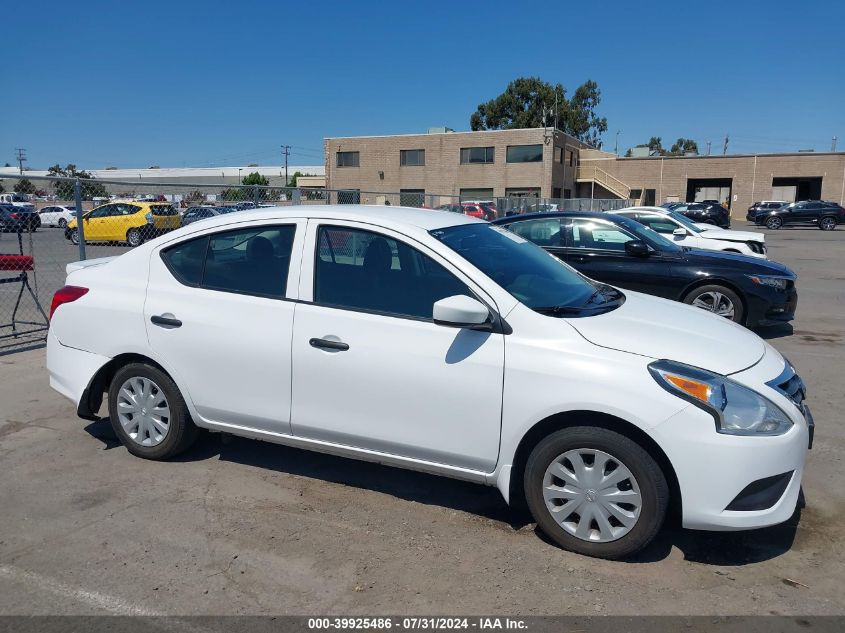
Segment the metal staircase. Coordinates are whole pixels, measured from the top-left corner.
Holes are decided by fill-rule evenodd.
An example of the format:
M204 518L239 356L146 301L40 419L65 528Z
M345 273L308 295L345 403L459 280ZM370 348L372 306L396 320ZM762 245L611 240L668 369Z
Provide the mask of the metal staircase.
M576 182L591 182L599 185L608 191L623 199L630 199L631 188L626 184L614 176L603 170L595 166L578 166L576 173Z

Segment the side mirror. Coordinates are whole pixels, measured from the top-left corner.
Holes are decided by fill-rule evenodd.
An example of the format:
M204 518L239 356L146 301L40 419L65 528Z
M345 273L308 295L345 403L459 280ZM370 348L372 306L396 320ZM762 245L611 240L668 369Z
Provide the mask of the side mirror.
M435 302L433 306L433 319L435 324L450 327L464 328L473 327L485 324L491 315L487 307L477 300L465 295L454 295Z
M678 227L680 228L676 228L673 232L673 236L680 237L686 237L688 234L686 229L682 228Z
M625 250L627 254L636 257L648 257L650 254L650 250L648 246L645 242L638 240L633 240L625 243Z

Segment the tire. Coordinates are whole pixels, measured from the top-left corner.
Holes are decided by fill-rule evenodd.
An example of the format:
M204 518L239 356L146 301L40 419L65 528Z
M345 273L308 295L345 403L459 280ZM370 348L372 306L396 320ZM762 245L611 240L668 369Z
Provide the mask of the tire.
M654 539L665 519L669 498L669 489L664 474L653 458L637 443L618 433L605 429L585 426L568 428L552 433L537 444L528 458L524 476L525 500L540 530L562 548L581 554L600 558L615 559L629 556L645 547ZM610 483L603 488L592 476L610 478ZM600 460L604 467L600 474L595 469ZM579 458L584 468L575 465ZM623 500L614 501L621 492ZM563 496L555 496L555 492L563 492ZM604 470L615 465L613 470ZM579 485L579 480L587 483Z
M765 222L765 226L772 230L776 230L780 229L783 225L783 221L780 217L774 216L770 216L772 217L767 218Z
M74 245L78 245L80 241L79 234L79 230L77 229L72 229L70 233L70 240Z
M133 363L123 367L116 372L111 382L108 394L109 414L112 426L119 439L132 455L151 460L165 460L187 450L194 442L198 434L198 429L192 421L184 399L172 379L160 369L145 363Z
M682 301L687 304L706 310L740 324L744 321L744 308L741 298L732 290L726 287L714 284L697 287L685 296Z
M126 242L132 247L136 247L142 244L144 240L143 234L140 229L136 228L132 228L127 231L126 238Z
M60 218L57 223L58 227L64 230L67 226L67 222L64 218Z
M820 219L818 225L821 230L832 231L836 229L837 223L836 218L828 216Z

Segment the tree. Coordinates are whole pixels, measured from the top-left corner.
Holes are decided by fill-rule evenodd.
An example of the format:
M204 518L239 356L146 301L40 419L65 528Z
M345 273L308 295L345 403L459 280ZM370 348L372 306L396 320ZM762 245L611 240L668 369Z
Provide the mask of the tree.
M94 177L89 173L83 170L78 170L74 164L68 164L64 168L57 164L48 168L48 175L68 178L68 180L55 181L53 185L57 197L61 200L73 200L75 197L75 184L72 179L79 178L82 182L81 193L83 199L90 199L96 197L108 197L108 192L103 184L91 182Z
M601 135L607 130L606 118L598 116L595 111L600 102L600 90L594 81L589 80L577 88L571 99L566 99L566 89L559 83L553 85L535 77L522 77L510 82L503 93L488 102L480 104L470 119L471 130L514 129L553 126L556 120L559 129L585 142L599 147Z
M23 178L24 179L17 180L13 188L16 193L27 194L35 194L36 188L30 180Z
M675 142L670 149L669 154L675 156L683 155L687 153L698 153L698 147L697 142L691 139L687 139L682 137Z
M5 189L2 183L0 183L0 193L2 193L6 190Z
M252 172L242 179L242 184L248 186L268 186L269 182L268 179L257 172Z
M649 156L663 156L668 154L662 145L662 137L652 136L646 144L639 144L635 146L636 148L647 147L648 149ZM630 149L626 152L625 156L628 157L632 156L632 150Z

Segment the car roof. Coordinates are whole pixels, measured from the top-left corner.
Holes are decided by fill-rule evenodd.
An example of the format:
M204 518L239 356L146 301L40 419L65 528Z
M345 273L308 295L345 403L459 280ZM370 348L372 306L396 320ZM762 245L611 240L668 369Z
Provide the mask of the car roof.
M492 224L505 224L517 221L532 219L577 217L578 218L589 218L602 219L613 218L616 216L611 212L570 211L545 212L525 214L507 216L493 221Z
M484 221L454 212L387 205L367 205L352 204L348 205L295 205L257 208L239 211L237 217L239 222L278 219L280 214L292 217L335 220L357 221L367 223L372 223L387 227L413 226L426 231L459 225L483 222ZM204 226L211 227L217 223L222 226L232 223L232 216L223 214L207 219Z

